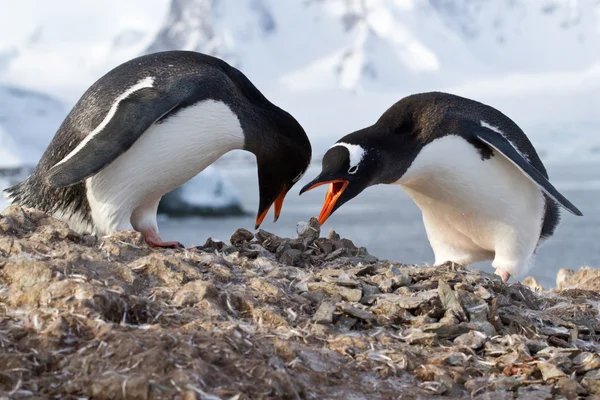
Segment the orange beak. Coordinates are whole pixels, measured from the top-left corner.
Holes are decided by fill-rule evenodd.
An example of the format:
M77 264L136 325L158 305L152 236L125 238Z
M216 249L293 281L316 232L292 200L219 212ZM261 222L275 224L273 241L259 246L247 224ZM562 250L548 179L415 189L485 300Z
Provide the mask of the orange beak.
M348 185L349 183L347 180L341 179L334 180L316 183L305 190L308 191L325 184L330 184L329 188L326 195L323 207L320 214L318 218L320 224L323 225L325 221L329 218L337 201Z
M284 188L280 194L275 200L273 204L274 204L274 219L273 223L277 221L280 215L285 197L287 191L285 185ZM255 229L259 228L267 214L270 209L270 207L257 216L256 221Z

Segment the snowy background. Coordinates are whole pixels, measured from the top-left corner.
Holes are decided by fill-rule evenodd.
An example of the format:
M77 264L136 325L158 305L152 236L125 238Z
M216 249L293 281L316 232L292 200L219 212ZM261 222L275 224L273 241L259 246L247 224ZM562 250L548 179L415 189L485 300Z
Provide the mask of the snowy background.
M220 56L243 71L271 100L294 115L305 128L313 143L315 163L336 138L374 122L388 106L407 94L438 89L473 98L499 108L525 129L546 163L600 158L600 0L126 0L83 1L79 0L0 0L0 168L11 170L17 166L33 166L70 108L94 81L120 63L147 52L170 49L189 49ZM216 169L206 173L216 186L222 181ZM249 154L235 153L231 156L249 160L249 169L255 159ZM219 194L234 202L234 191L224 194ZM0 176L0 186L8 179ZM210 195L201 201L210 202Z

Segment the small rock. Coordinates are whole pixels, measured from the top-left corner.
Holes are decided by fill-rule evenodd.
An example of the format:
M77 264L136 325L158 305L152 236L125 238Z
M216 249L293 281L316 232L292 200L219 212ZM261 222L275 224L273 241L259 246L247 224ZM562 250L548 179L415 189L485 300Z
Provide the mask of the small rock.
M332 241L334 249L335 250L342 249L346 249L351 251L355 251L358 250L356 246L354 244L350 239L342 238L343 239L333 240Z
M474 292L477 295L484 300L488 300L492 298L492 294L486 288L482 286L477 286Z
M325 261L330 261L336 258L341 257L347 255L347 250L344 248L340 248L336 250L335 250L327 255L325 258Z
M433 324L437 322L437 320L427 315L420 315L418 316L413 318L410 322L411 322L411 326L416 327L421 327L425 325Z
M496 391L512 391L516 389L520 384L519 380L514 376L510 376L508 377L501 377L491 382L489 386L490 389Z
M467 317L464 310L456 297L454 292L447 283L440 279L438 282L438 293L441 301L445 309L450 311L457 317L459 321L466 321Z
M464 383L465 389L473 396L477 393L479 393L485 388L488 386L488 378L486 377L476 377L478 378L473 378L468 380Z
M359 309L347 304L345 304L340 307L342 311L352 317L353 317L366 321L371 321L376 319L376 317L373 313Z
M333 250L333 245L329 239L325 238L318 238L313 242L316 247L323 253L328 254L332 252Z
M575 272L573 269L567 268L562 268L557 272L556 281L556 286L558 290L562 290L564 288L565 284Z
M356 324L357 320L356 318L353 318L343 315L341 316L340 316L336 323L336 326L338 329L346 331L349 330Z
M376 286L360 280L360 284L363 292L363 296L367 297L368 296L372 296L381 293L378 287Z
M260 322L268 326L273 326L277 327L282 326L286 326L288 325L287 321L283 317L273 310L269 308L257 308L252 311L253 317L255 321Z
M200 246L196 246L196 249L202 251L206 252L213 253L216 251L221 251L227 245L223 242L219 241L215 241L211 238L209 237L204 244L205 245Z
M395 294L384 293L372 296L376 299L377 304L384 302L392 303L402 308L409 310L417 308L426 302L423 298L397 295Z
M581 381L582 386L587 389L590 393L595 394L600 394L600 370L593 370L595 371L590 371L586 373L584 377Z
M334 278L324 277L323 280L324 282L331 283L336 285L348 287L352 288L356 288L361 287L361 285L359 281L352 279L340 277L338 278Z
M317 218L311 217L308 223L304 222L299 222L297 225L297 232L301 240L305 246L312 244L315 240L319 238L320 234L320 225Z
M320 324L329 324L333 323L333 318L336 307L332 302L327 301L323 301L315 313L313 317L313 322Z
M285 251L284 251L279 258L279 261L284 264L291 266L296 266L301 262L302 258L302 253L300 250L294 249L289 249Z
M593 370L600 368L600 357L598 354L594 354L589 352L582 352L573 359L573 363L578 372L585 372Z
M517 391L517 399L534 400L550 400L554 398L552 394L552 388L548 386L532 385L528 386L520 386Z
M459 336L470 332L470 328L465 323L453 325L450 325L442 323L435 323L431 324L423 325L421 328L423 332L431 333L435 333L439 338L444 339L449 339L451 340L456 338Z
M568 399L578 399L578 394L582 394L585 390L576 380L566 377L558 378L555 383L555 387L557 388L558 393L564 396Z
M413 293L413 291L408 287L399 287L392 293L399 295L407 296L411 296Z
M176 292L173 298L173 305L180 307L195 305L206 297L216 296L216 290L211 282L196 280L185 284L181 289Z
M401 340L402 340L411 345L433 346L438 344L438 335L435 333L426 333L419 329L413 328L409 328L400 336Z
M522 282L523 285L528 287L534 292L542 292L545 290L544 289L534 277L528 276Z
M470 348L475 350L480 348L484 345L487 340L487 336L485 334L478 331L471 331L467 333L459 336L454 340L454 344L462 345Z
M258 242L266 249L274 254L284 241L284 240L276 235L266 231L260 229L255 235Z
M251 240L254 239L254 234L248 230L243 228L241 228L236 230L232 236L231 235L230 241L232 245L238 247Z
M232 280L233 279L233 275L232 271L228 268L222 265L220 265L214 264L210 266L210 270L215 277L218 281L226 283Z
M539 370L542 374L542 376L545 381L555 379L566 377L566 374L556 366L548 362L544 361L538 361L537 365Z
M281 290L276 286L263 278L255 278L250 281L250 286L260 292L271 296L278 297L282 296Z
M362 276L371 275L375 273L377 268L373 265L372 264L363 266L359 265L358 267L350 268L347 273L354 275L358 277Z
M376 284L379 289L382 293L391 293L393 290L394 283L392 279L382 275L378 275L373 277L371 281L375 284Z
M348 301L357 302L361 300L362 294L362 289L353 289L326 283L322 282L311 282L307 284L310 291L321 290L329 295L334 295L339 294L344 300Z

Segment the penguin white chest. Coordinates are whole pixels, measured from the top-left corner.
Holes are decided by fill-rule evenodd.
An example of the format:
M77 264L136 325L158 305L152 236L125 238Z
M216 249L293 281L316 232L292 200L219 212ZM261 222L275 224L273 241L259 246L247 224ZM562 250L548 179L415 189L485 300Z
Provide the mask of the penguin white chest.
M451 261L465 265L494 258L494 263L501 263L515 275L526 268L539 240L545 204L541 190L507 159L496 151L491 158L484 160L476 148L460 136L450 135L435 140L424 147L404 175L398 182L421 209L429 241L435 254L436 264Z
M120 229L131 229L131 224L144 225L135 228L152 227L156 226L156 208L161 197L189 180L230 150L244 148L244 134L237 117L226 104L217 101L207 100L181 110L161 123L153 125L136 141L132 147L95 175L87 180L87 193L96 229L101 234ZM137 213L137 221L132 221L132 213Z

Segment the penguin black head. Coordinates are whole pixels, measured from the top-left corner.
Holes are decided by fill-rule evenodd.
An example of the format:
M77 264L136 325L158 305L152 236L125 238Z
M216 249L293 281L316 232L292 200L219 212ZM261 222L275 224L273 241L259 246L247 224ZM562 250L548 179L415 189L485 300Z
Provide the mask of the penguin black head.
M397 181L407 170L423 142L414 123L411 115L403 116L390 121L388 110L374 125L349 134L342 138L325 153L322 162L322 172L301 190L300 194L317 187L326 184L330 184L319 219L320 224L324 223L332 213L370 186L383 183L391 183Z
M319 221L322 225L334 211L353 198L369 186L377 183L381 167L378 150L359 144L355 144L342 140L326 152L322 161L322 172L301 190L300 194L324 184L330 184L322 210L319 216Z
M272 105L267 124L263 124L264 129L254 137L249 146L257 159L260 199L255 228L258 229L272 205L274 205L274 223L279 218L284 200L287 193L302 177L308 168L310 163L312 152L309 140L302 126L288 113ZM256 141L256 137L260 137L260 141Z

